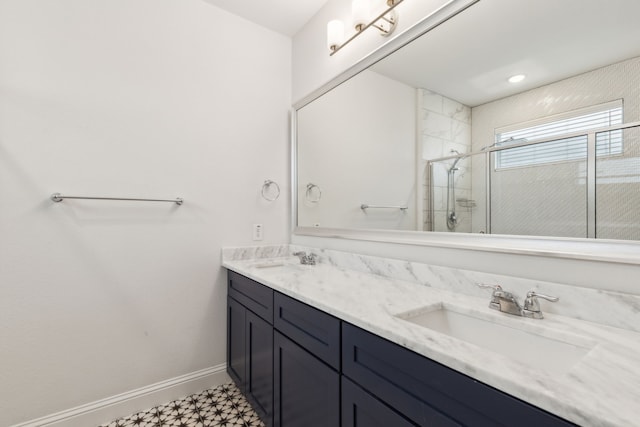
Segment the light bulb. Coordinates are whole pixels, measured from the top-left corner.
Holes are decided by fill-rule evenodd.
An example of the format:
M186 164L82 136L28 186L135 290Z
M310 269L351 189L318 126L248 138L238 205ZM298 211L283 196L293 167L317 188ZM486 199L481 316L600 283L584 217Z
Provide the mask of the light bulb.
M344 41L344 25L342 21L338 20L331 20L327 25L327 45L330 50L333 51Z
M353 0L352 5L352 16L354 28L358 31L360 31L369 23L370 17L370 7L369 0Z

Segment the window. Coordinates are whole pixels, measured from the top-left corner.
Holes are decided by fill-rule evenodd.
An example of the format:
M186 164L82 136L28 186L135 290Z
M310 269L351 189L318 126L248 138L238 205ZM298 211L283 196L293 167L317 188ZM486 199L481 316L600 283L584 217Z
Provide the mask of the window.
M567 138L562 138L563 135L611 126L623 123L623 104L621 99L611 102L555 116L496 130L496 146L500 147L543 138L559 137L558 140L495 152L496 156L496 169L502 169L576 160L587 159L587 135ZM597 134L596 145L597 156L602 156L622 154L623 150L622 130L616 130Z

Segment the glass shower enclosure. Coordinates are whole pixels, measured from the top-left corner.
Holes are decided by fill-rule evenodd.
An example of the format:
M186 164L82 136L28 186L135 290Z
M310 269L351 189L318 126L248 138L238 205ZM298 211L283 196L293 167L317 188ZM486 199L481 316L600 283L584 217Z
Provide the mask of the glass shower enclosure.
M634 240L640 240L640 121L565 134L561 137L551 137L531 139L512 139L484 147L481 151L451 155L427 161L425 231L488 233L493 234Z

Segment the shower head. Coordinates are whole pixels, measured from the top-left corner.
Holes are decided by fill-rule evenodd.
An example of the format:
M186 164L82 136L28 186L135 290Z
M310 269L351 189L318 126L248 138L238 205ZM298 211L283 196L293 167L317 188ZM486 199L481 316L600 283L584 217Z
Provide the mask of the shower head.
M458 170L460 169L456 167L457 163L459 162L462 157L457 157L459 158L456 158L452 165L449 169L449 173L450 172ZM452 149L449 151L458 155L462 155L461 154L458 150Z

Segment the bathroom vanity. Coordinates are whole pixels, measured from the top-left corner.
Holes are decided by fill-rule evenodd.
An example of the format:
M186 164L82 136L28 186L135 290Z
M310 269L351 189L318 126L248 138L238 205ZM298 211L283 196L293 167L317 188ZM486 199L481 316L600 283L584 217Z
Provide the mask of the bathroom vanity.
M541 320L518 318L488 309L488 299L482 299L320 263L314 266L300 265L297 258L224 260L229 271L228 328L229 373L267 424L277 426L404 426L419 425L452 426L468 425L479 426L513 425L532 426L604 425L616 426L631 425L639 414L633 405L638 397L638 333L554 315ZM522 355L493 351L421 325L418 320L426 313L456 311L475 322L490 321L531 335L534 345ZM547 341L568 346L567 355L563 347L546 349ZM518 338L504 336L508 343L519 347Z
M522 426L568 426L572 424L413 352L272 289L233 271L228 272L228 331L229 373L268 426L405 426L418 425L455 426L467 425L482 426L508 425L515 420Z

